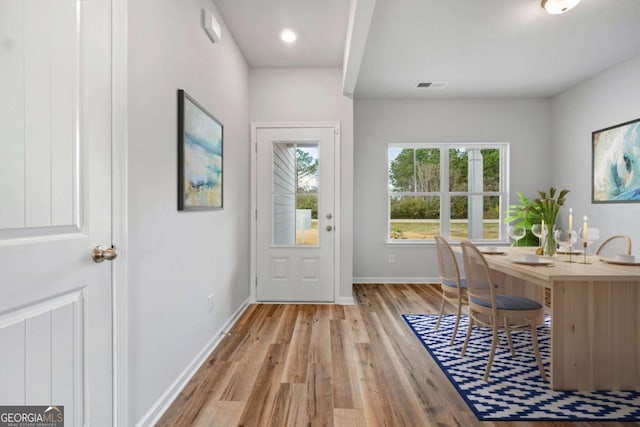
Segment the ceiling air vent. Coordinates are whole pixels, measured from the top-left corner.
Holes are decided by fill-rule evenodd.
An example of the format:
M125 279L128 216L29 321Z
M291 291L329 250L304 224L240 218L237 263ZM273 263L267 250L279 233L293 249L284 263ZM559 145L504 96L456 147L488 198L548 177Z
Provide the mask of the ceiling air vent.
M434 81L432 82L421 82L417 84L417 88L442 89L448 84L444 81Z

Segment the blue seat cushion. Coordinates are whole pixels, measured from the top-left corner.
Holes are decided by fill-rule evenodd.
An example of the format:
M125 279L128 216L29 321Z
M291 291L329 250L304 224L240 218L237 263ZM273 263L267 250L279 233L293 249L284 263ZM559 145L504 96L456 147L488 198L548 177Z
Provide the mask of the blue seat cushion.
M445 280L441 280L441 284L445 286L452 287L454 288L457 287L457 283L455 281ZM461 278L460 281L461 288L466 289L467 287L466 279L465 278Z
M523 297L508 295L497 295L496 300L497 308L505 310L534 310L542 308L542 305L536 301ZM484 307L491 308L491 301L478 298L472 296L471 302Z

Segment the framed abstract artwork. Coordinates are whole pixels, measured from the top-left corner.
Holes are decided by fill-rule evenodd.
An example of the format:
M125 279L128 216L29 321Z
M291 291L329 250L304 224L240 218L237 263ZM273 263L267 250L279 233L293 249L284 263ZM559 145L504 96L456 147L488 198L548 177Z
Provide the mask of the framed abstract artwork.
M592 203L623 203L640 202L640 119L628 122L592 132Z
M181 88L178 92L178 210L198 210L221 209L223 205L223 124L184 91Z

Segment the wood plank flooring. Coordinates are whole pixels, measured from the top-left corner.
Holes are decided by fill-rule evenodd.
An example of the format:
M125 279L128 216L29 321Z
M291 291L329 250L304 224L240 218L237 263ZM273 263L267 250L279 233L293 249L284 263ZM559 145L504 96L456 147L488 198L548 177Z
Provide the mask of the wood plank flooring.
M576 426L587 427L640 425L640 423L568 422L479 422L399 315L409 313L437 313L440 302L439 286L432 285L385 285L355 284L353 293L358 304L351 306L321 305L283 305L279 304L251 305L171 406L159 422L159 426L418 426Z

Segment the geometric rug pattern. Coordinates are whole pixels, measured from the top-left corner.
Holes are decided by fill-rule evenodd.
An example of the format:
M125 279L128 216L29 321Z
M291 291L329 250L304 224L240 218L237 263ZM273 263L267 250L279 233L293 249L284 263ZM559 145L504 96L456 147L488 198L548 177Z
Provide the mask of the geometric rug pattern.
M455 343L449 346L456 315L443 315L439 330L434 329L438 315L408 314L402 316L478 418L483 421L512 420L563 420L584 421L593 420L616 421L640 421L640 391L553 391L549 384L541 379L531 344L531 335L529 331L512 332L512 338L517 357L511 356L504 331L500 336L500 344L497 348L488 383L482 380L491 344L491 331L487 328L474 328L465 356L461 358L460 354L468 323L468 316L462 316ZM539 346L546 372L549 377L550 321L548 315L544 325L538 327Z

